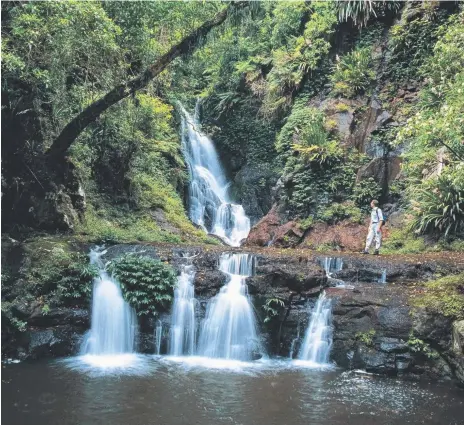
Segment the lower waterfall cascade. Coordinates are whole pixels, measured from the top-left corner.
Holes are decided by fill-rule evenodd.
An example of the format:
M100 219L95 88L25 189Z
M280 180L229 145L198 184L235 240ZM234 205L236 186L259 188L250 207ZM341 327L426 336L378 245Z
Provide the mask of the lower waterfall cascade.
M86 355L116 355L133 353L135 348L135 341L137 325L135 312L124 299L122 293L120 285L115 279L108 275L101 260L101 256L106 252L104 251L97 249L91 251L90 256L91 264L97 265L99 269L99 276L94 280L91 315L91 327L83 341L81 348L81 354Z
M172 310L169 349L169 354L173 356L191 355L195 354L196 331L194 290L193 281L195 277L195 269L191 264L183 267L178 279L174 297L174 302Z
M332 345L332 302L323 291L319 297L315 305L311 314L311 318L306 332L304 340L299 352L298 359L317 364L327 364L329 361L330 350Z
M209 301L205 318L202 325L200 333L198 354L207 357L245 361L252 360L259 350L255 315L247 291L246 278L252 275L254 266L254 257L246 253L234 254L225 253L220 257L219 269L228 275L228 282L221 289L218 295Z

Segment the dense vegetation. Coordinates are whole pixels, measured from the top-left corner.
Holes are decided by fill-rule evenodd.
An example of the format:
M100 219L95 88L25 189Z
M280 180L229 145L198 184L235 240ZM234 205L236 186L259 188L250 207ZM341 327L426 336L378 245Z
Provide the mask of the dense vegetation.
M124 298L132 305L139 316L146 315L156 315L156 312L165 310L169 305L173 297L173 293L176 280L176 274L173 267L158 260L149 257L127 254L119 258L110 265L110 271L120 282Z
M369 199L376 197L402 215L402 238L411 241L411 250L426 246L420 235L451 242L462 237L464 218L464 13L460 4L444 2L257 2L231 10L230 16L190 46L190 52L173 60L166 69L137 92L104 111L72 144L64 164L49 164L44 155L68 122L105 93L137 76L181 40L230 5L225 2L3 2L2 83L3 148L2 177L4 223L9 233L19 236L38 229L72 231L81 239L99 242L138 241L171 242L214 242L191 224L185 212L188 177L181 151L177 101L192 109L197 98L201 100L202 122L217 144L233 183L232 192L255 222L267 213L275 202L285 213L281 220L297 220L305 230L319 221L335 224L345 220L362 222ZM401 173L389 178L390 164L403 160Z

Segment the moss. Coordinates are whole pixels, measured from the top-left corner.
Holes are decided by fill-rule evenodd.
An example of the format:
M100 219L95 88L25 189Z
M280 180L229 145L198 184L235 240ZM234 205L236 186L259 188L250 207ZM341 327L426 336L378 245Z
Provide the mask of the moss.
M423 293L412 295L412 302L414 306L419 307L426 308L451 318L459 320L464 319L464 273L443 277L433 281L427 282Z
M369 347L373 346L373 342L376 332L374 329L371 329L365 332L358 332L354 335L356 340L361 342L367 346Z
M349 106L346 104L342 102L340 102L335 105L335 110L340 113L348 112L349 110Z
M219 244L216 240L207 236L204 232L195 228L185 215L179 215L174 209L166 213L166 218L174 225L171 231L161 228L153 218L145 212L132 212L124 214L122 210L120 216L112 210L101 209L97 212L91 206L86 211L84 220L76 228L77 235L80 240L98 243L119 243L140 241L153 242L176 243L202 242L209 244Z
M427 246L423 237L417 236L410 232L407 227L395 230L390 233L389 237L385 239L384 244L383 242L382 252L386 253L397 254L410 254L421 253L427 251Z

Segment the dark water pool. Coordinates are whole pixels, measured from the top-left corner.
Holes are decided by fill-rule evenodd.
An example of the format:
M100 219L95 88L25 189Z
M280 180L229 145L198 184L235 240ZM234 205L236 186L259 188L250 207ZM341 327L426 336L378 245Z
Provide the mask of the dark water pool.
M464 392L451 386L428 384L381 378L366 374L336 370L315 370L288 362L266 361L253 365L212 363L208 360L183 362L160 358L138 357L130 368L102 370L84 365L77 360L2 365L2 424L7 425L85 425L89 424L128 425L176 425L180 424L199 425L348 425L427 424L464 425ZM108 366L108 362L104 360L99 365Z

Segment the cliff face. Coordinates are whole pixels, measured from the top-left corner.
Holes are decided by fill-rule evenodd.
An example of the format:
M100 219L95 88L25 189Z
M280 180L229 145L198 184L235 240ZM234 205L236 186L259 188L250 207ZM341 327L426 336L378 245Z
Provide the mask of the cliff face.
M413 256L387 259L352 255L338 256L339 271L332 271L329 279L323 266L327 258L303 251L283 252L272 250L249 250L256 258L255 274L247 280L248 290L257 314L260 339L268 354L288 357L297 354L310 318L310 313L320 293L325 290L333 305L333 345L330 358L340 367L362 369L372 372L393 375L405 374L451 379L464 383L464 343L462 323L423 308L411 307L410 295L421 291L422 282L438 273L454 273L463 269L464 259L459 255L449 258L431 255L419 259ZM13 328L9 320L3 320L2 343L5 357L24 359L76 355L84 334L90 327L89 301L70 305L57 302L44 309L39 300L28 302L12 302L15 315L26 324L22 331ZM226 276L216 269L222 249L195 247L166 247L146 245L115 245L108 248L103 260L109 262L128 252L158 258L180 270L186 262L185 256L191 257L196 273L194 284L198 306L196 312L198 323L203 319L208 301L217 294L226 281ZM169 337L170 318L168 310L159 312L158 318L143 318L139 320L138 351L154 354L154 330L159 319L163 324L162 353L166 353ZM19 277L14 283L17 293L22 293L21 299L30 300L32 289ZM16 263L24 275L29 259L17 251ZM270 313L266 306L274 306L274 312ZM271 304L277 298L282 304Z

